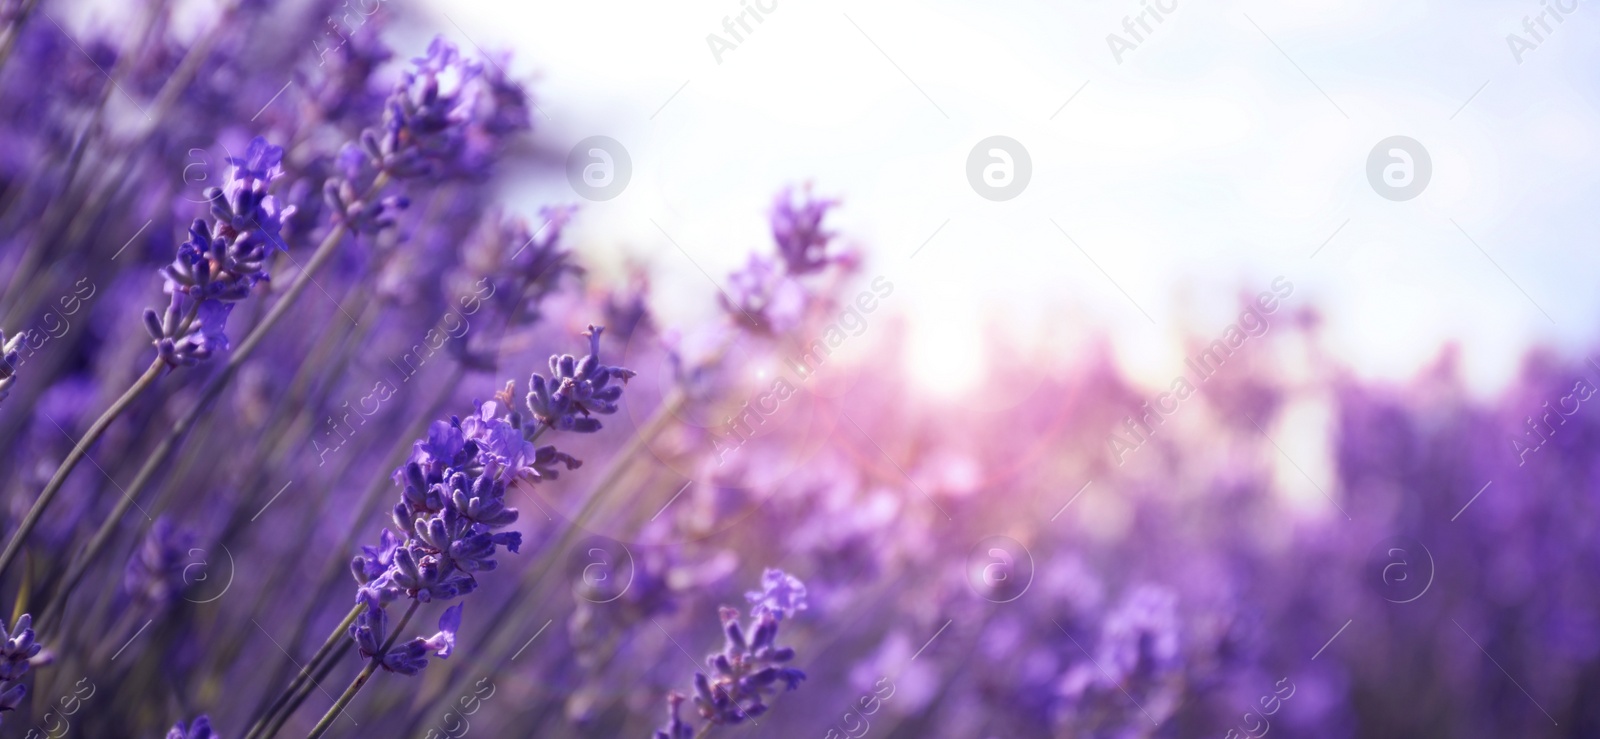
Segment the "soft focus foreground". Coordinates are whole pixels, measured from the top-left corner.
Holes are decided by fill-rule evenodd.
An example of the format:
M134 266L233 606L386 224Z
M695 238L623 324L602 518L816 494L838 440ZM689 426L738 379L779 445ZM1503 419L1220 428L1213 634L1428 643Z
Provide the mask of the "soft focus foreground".
M880 737L1399 736L1588 736L1600 731L1600 609L1593 522L1596 364L1529 356L1519 382L1490 404L1465 401L1452 352L1406 385L1364 385L1323 348L1316 314L1285 277L1243 292L1235 324L1199 328L1169 386L1138 388L1119 375L1108 348L1064 358L1042 348L1058 335L1096 336L1095 327L1053 325L1037 343L990 342L987 376L966 396L930 395L907 381L894 274L874 274L827 222L842 194L772 182L771 241L702 295L718 320L672 327L653 317L647 276L593 272L562 228L585 213L562 204L500 203L500 178L536 167L531 91L469 44L389 48L390 5L273 8L245 1L178 37L166 8L139 8L129 29L75 31L41 3L0 4L0 331L0 488L4 493L0 731L21 736L276 736ZM330 35L324 19L360 12L360 28Z

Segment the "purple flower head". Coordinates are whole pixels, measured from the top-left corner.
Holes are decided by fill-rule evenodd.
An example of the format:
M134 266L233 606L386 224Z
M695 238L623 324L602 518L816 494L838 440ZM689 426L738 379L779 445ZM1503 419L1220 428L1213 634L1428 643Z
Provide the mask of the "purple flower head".
M225 332L227 319L233 307L232 303L215 300L203 300L198 303L183 293L174 293L163 318L157 319L155 311L147 309L144 317L147 331L153 338L159 356L171 366L191 366L231 347Z
M781 690L795 690L806 677L804 672L788 665L797 656L793 648L777 646L776 641L782 618L781 612L758 605L747 628L740 622L738 610L724 607L720 611L726 643L722 652L707 657L713 670L694 674L694 701L699 715L711 725L736 725L763 714L768 710L767 700ZM803 601L803 586L779 570L768 568L763 579L763 593L750 593L765 602L768 593L791 604ZM671 693L668 697L669 724L655 734L655 739L678 739L695 736L678 717L679 696Z
M838 205L839 201L812 197L808 186L804 192L802 204L795 206L792 189L785 189L776 196L770 215L773 236L788 273L794 276L801 276L819 271L840 258L826 254L830 240L837 234L823 229L822 223L829 209Z
M580 360L570 355L557 355L550 358L551 377L547 379L535 373L531 378L526 403L534 418L547 427L563 431L590 433L600 430L601 422L591 414L612 414L618 409L616 404L623 392L623 385L636 374L626 368L602 366L599 356L602 328L591 325L585 334L590 340L590 353ZM613 377L623 384L609 384Z
M391 566L395 554L403 540L390 529L385 528L380 535L380 543L379 547L363 546L363 554L355 557L352 562L352 570L358 583L365 585L378 578Z
M794 649L775 645L780 622L776 614L764 611L755 616L748 634L739 621L739 611L724 607L721 611L726 642L723 652L707 658L714 669L712 675L697 672L695 676L695 702L701 716L716 724L734 725L767 712L766 698L778 691L780 682L787 691L796 689L806 676L802 671L785 665L795 657Z
M21 615L12 627L7 629L3 621L0 621L0 681L17 681L28 671L34 659L41 651L42 645L36 642L30 614Z
M15 383L15 370L20 361L20 351L24 334L14 334L8 342L5 337L4 332L0 330L0 402L4 401L9 394L11 388Z
M780 619L806 609L806 588L799 579L776 568L769 568L764 571L762 579L762 591L748 591L745 596L748 601L753 604L752 613L756 615L771 613Z
M27 686L23 683L0 683L3 687L0 691L0 714L17 709L27 694Z
M655 733L654 739L694 739L695 731L691 725L683 721L680 715L680 708L686 697L674 691L668 694L667 705L668 722L665 727Z
M386 671L413 676L425 668L430 654L442 659L448 658L454 649L461 621L462 603L445 610L438 623L439 631L431 637L417 637L392 647L382 655L380 664ZM387 614L379 604L368 600L367 606L350 628L350 635L356 642L363 659L371 660L380 653L387 638Z
M214 731L208 716L203 714L198 716L187 725L182 721L177 722L167 733L166 739L218 739L219 735Z
M152 526L135 554L129 561L124 574L124 591L135 599L149 606L163 606L173 601L188 584L185 572L195 538L192 533L180 530L173 526L170 520L163 516Z
M461 623L463 604L458 604L447 609L441 616L438 622L439 632L425 640L424 644L440 658L447 659L453 651L456 643L456 639Z
M774 261L752 254L748 263L742 270L730 274L728 291L719 300L736 321L755 330L779 334L788 333L800 325L808 304L808 295L805 288L791 275L780 269Z
M207 190L212 223L196 218L189 230L189 238L179 246L175 260L162 268L164 291L172 296L164 317L147 308L143 319L161 358L171 366L192 365L229 346L224 330L233 303L245 299L256 285L269 279L265 265L273 249L288 250L281 236L283 220L293 215L294 207L280 207L267 191L271 183L282 176L282 150L259 137L251 141L244 158L230 158L228 180L223 187Z
M403 73L385 105L385 120L381 129L364 131L361 140L363 148L376 167L402 178L436 175L444 171L467 168L459 160L465 147L468 126L472 123L478 89L472 82L481 74L481 64L462 59L456 47L441 37L434 38L425 56L413 59L414 68Z

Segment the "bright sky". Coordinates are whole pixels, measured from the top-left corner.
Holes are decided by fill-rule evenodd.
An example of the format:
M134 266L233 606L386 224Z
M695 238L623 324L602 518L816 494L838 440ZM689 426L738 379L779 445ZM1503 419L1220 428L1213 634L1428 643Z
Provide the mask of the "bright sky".
M988 3L747 0L430 4L435 27L407 28L421 37L440 31L465 46L516 50L513 73L538 75L541 140L558 162L578 140L602 134L623 142L633 163L632 181L616 199L588 204L575 234L603 253L647 255L658 268L658 309L685 322L713 303L707 275L722 281L750 249L769 244L763 213L773 191L804 180L847 201L835 225L870 250L867 275L885 275L901 289L890 301L913 317L915 360L963 379L980 369L969 357L981 330L998 320L1025 334L1049 324L1051 336L1110 333L1129 373L1161 386L1181 369L1179 335L1217 336L1232 319L1240 292L1265 290L1277 274L1296 284L1290 305L1319 305L1335 352L1370 377L1405 378L1454 338L1475 389L1488 392L1508 379L1526 346L1549 342L1577 354L1594 341L1600 309L1596 211L1598 9L1583 3L1527 33L1523 16L1545 11L1537 2L1413 2L1326 0L1296 3L1117 0ZM1011 136L1028 150L1033 176L1019 196L1002 203L980 198L966 176L967 156L980 139ZM1367 157L1379 141L1400 134L1419 141L1432 159L1432 178L1413 201L1385 200L1368 180ZM563 180L521 185L513 205L530 213L541 202L577 199ZM726 33L723 21L751 8L766 8L748 32ZM1106 39L1113 32L1130 43L1119 64ZM1530 42L1519 61L1507 42L1513 32ZM718 60L707 40L711 33L730 43Z

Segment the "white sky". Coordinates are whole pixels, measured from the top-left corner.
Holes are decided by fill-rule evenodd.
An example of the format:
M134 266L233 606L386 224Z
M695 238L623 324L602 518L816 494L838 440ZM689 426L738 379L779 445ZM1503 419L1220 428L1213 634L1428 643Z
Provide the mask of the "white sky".
M901 289L890 302L912 316L917 357L933 367L969 354L980 329L998 319L1025 333L1052 322L1051 335L1111 333L1129 373L1162 385L1182 368L1176 338L1186 331L1213 337L1232 319L1240 290L1261 291L1280 273L1297 285L1290 305L1319 305L1336 354L1370 377L1406 378L1448 339L1462 340L1464 365L1476 390L1488 391L1508 380L1527 345L1548 342L1579 353L1596 337L1600 256L1594 248L1597 141L1596 68L1600 9L1582 3L1518 65L1505 39L1543 6L1533 2L1167 2L1177 8L1117 65L1105 39L1144 7L1136 0L989 3L781 1L718 65L706 41L744 7L739 0L703 2L430 3L417 36L441 32L465 46L515 50L514 74L538 74L539 139L560 158L576 141L599 133L621 140L633 157L634 179L620 198L587 205L574 233L592 253L647 255L658 268L658 310L686 322L712 304L712 289L699 267L720 281L753 248L768 248L764 208L780 185L807 180L847 202L834 224L869 250L868 275L885 274ZM999 133L1020 140L1032 155L1033 179L1021 197L1000 204L977 197L964 176L966 154L979 140ZM1430 151L1435 172L1425 193L1408 203L1381 199L1366 181L1366 157L1377 141L1399 133L1419 139ZM511 204L527 213L543 202L577 200L562 180L520 185ZM1114 283L1051 224L1065 228ZM693 263L662 237L656 222L693 257ZM907 256L939 230L913 262Z

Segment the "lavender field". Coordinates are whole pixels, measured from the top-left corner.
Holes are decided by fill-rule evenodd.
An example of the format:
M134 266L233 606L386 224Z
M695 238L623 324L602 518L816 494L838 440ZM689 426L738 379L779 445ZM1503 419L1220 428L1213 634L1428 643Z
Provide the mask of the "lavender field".
M914 739L1600 736L1600 346L1587 297L1559 298L1551 286L1598 276L1586 258L1539 278L1455 195L1466 176L1455 147L1358 133L1341 176L1356 184L1304 218L1295 248L1206 282L1211 309L1190 311L1130 272L1149 254L1087 235L1094 205L1027 199L1060 186L1050 147L999 134L1063 116L1110 116L1092 96L1131 83L1108 72L1178 53L1196 6L1130 5L1092 36L1099 82L1070 83L1027 124L901 156L926 162L961 203L908 218L817 146L814 171L771 177L704 153L699 165L750 196L675 196L658 141L699 123L688 115L721 68L759 65L813 9L774 0L722 4L696 17L691 80L639 103L631 124L590 130L570 120L616 113L602 90L587 113L569 97L541 98L542 77L562 72L533 49L480 46L449 13L379 0L97 5L0 0L0 638L0 737L544 737ZM1347 203L1430 219L1489 289L1422 298L1435 313L1515 315L1563 329L1511 342L1501 321L1432 336L1405 372L1376 372L1348 335L1383 335L1404 318L1352 322L1324 274L1381 272L1359 256L1376 217ZM935 126L969 115L879 14L830 6L827 17L883 89ZM1241 37L1318 116L1371 116L1328 61L1250 19ZM1553 2L1496 63L1519 69L1563 53L1593 21ZM949 319L1002 270L1053 284L1054 298ZM1591 117L1566 119L1572 141L1595 141L1593 85L1581 92ZM708 234L752 234L733 255L707 253ZM1593 193L1588 154L1575 154L1576 195ZM1471 120L1475 81L1442 109ZM1483 355L1512 368L1498 384L1481 382ZM1575 254L1593 244L1593 224L1570 231ZM1027 240L1048 243L1049 257L1007 252ZM1059 135L1092 150L1094 136L1073 128ZM1507 80L1478 93L1514 95Z

